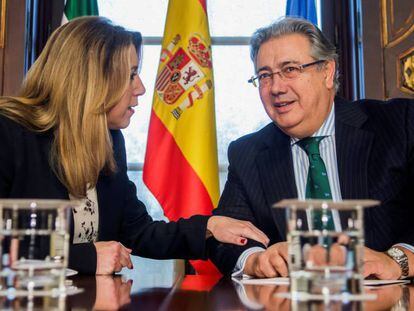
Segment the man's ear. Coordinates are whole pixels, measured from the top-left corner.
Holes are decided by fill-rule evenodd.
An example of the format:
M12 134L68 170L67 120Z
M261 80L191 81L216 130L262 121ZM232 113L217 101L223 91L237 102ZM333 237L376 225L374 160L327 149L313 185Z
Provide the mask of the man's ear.
M325 71L325 84L328 89L333 89L334 87L334 82L336 69L336 65L334 60L327 60L325 64L325 66L323 70Z

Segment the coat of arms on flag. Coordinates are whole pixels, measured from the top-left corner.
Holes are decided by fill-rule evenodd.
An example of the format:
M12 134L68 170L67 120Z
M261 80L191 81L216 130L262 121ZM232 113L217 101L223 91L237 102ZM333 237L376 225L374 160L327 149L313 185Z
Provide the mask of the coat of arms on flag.
M211 57L211 49L206 45L201 36L197 34L193 34L188 41L187 48L188 52L182 47L178 45L181 40L181 35L176 35L167 48L162 51L160 59L163 66L157 77L155 88L158 95L161 101L168 105L178 105L171 112L177 121L185 110L193 105L195 101L202 98L204 93L213 87L210 79L205 80L206 76L203 71L203 68L210 70L212 66ZM187 96L182 96L187 92Z

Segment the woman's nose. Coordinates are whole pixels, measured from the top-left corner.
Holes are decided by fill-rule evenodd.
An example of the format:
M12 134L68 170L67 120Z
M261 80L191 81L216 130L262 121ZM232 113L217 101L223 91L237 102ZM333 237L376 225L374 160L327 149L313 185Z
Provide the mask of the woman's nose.
M133 91L135 96L140 96L144 94L145 94L146 90L144 85L139 75L134 76L133 85L134 90Z

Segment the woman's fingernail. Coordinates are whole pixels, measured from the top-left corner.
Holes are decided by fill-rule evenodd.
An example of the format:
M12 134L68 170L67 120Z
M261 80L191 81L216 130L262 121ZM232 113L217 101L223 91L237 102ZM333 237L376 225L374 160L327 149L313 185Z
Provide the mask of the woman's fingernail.
M242 238L241 241L242 244L245 244L246 243L246 239L244 238Z

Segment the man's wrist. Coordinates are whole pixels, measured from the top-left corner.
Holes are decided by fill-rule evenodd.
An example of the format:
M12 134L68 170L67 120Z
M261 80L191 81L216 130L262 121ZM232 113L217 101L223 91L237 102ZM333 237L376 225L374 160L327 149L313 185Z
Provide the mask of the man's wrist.
M255 275L254 270L254 268L256 264L257 259L260 254L260 252L257 252L252 254L247 257L245 265L243 271L244 274L251 275Z
M247 258L251 255L257 252L262 252L266 250L264 248L255 246L247 249L240 255L238 259L235 267L232 274L232 277L239 277L243 275L244 274L244 270L246 263Z
M398 247L392 247L386 251L385 254L399 266L400 272L399 278L401 279L405 278L409 276L409 261L408 257L402 248Z

